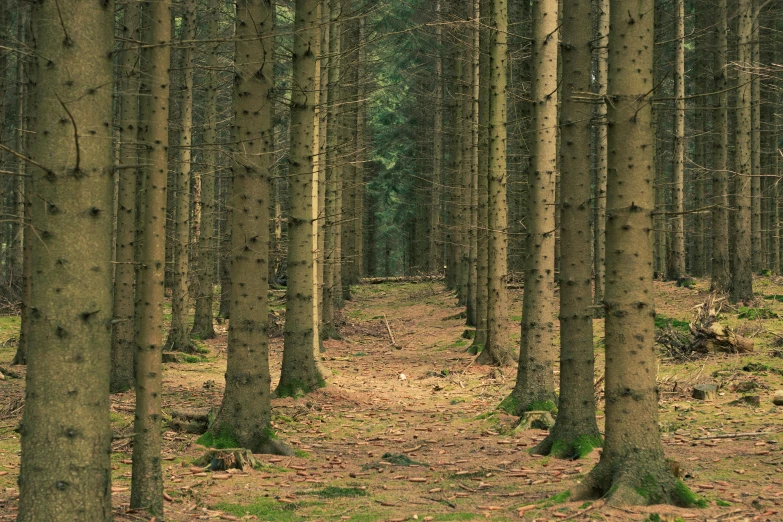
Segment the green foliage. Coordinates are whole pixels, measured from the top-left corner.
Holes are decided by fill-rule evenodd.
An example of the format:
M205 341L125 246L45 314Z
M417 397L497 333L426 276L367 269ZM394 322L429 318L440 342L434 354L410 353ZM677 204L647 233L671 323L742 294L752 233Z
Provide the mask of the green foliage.
M779 315L768 308L761 307L755 308L744 306L738 308L737 316L741 319L754 320L777 318Z
M551 505L560 504L565 502L569 499L571 494L569 489L550 497L545 501L546 505Z
M656 313L655 322L655 327L658 329L669 328L673 328L677 330L680 330L685 333L690 333L690 327L688 322L670 318L664 316Z
M240 447L230 427L224 424L217 435L213 434L211 429L199 437L195 442L209 448L221 449L232 448L236 448Z
M271 498L265 497L258 497L249 505L222 503L216 505L215 508L238 517L243 517L247 515L251 515L263 520L271 522L293 522L301 520L303 518L294 512L296 504L282 504Z
M365 489L354 487L350 487L346 488L340 487L329 486L315 492L313 493L320 497L327 498L356 497L367 496L367 492Z

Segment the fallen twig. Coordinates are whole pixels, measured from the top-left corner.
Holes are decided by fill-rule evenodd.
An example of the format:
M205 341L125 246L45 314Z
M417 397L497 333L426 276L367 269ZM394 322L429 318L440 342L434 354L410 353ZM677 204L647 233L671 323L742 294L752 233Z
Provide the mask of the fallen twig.
M395 340L389 323L387 319L385 313L383 316L386 328L390 338L392 346L397 347L399 347L398 346Z
M723 439L729 439L745 437L757 436L764 435L768 435L776 433L772 431L767 431L763 432L738 433L732 434L726 434L710 436L697 437L692 440L700 440Z

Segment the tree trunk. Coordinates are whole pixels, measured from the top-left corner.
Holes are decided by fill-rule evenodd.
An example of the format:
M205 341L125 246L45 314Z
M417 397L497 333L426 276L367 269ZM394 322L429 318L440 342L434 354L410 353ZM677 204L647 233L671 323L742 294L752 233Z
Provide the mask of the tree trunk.
M433 164L431 181L432 185L430 205L429 229L428 233L429 245L428 271L432 273L441 272L443 265L442 252L443 244L441 238L441 189L443 181L442 171L443 149L443 91L442 87L443 77L442 32L442 26L440 22L441 0L436 0L435 10L436 22L435 31L437 46L435 60L435 97L433 111Z
M339 20L342 10L342 0L330 0L329 52L329 61L327 91L327 148L325 169L326 173L324 261L324 272L321 335L321 339L338 339L339 335L335 322L335 312L336 292L342 290L335 286L335 274L339 267L336 256L338 235L335 229L340 225L337 209L337 198L339 170L342 169L340 155L340 139L341 135L338 110L339 82L341 74L341 37L343 26Z
M215 193L217 154L217 110L218 88L217 78L218 56L218 45L212 42L208 47L206 61L207 69L206 87L205 128L203 138L204 153L203 154L205 167L201 175L200 226L197 249L197 274L198 280L196 289L194 322L191 334L201 339L210 339L216 336L213 325L214 253L216 247L215 236ZM218 38L219 0L209 0L207 26L209 40Z
M568 0L563 3L562 42L562 100L560 121L562 132L561 168L563 173L560 206L561 223L560 276L560 394L557 419L549 434L534 450L538 454L552 454L561 458L581 458L601 444L595 413L592 289L591 279L593 267L591 254L590 205L591 182L590 163L591 105L576 99L591 88L591 43L593 39L590 3L583 0Z
M727 292L731 282L729 247L728 188L728 96L727 59L728 45L727 0L718 0L713 12L712 27L712 43L714 50L712 96L713 107L712 176L712 245L711 286L712 291Z
M676 280L684 276L686 272L685 253L684 199L685 143L685 0L675 0L675 21L676 25L675 40L674 95L675 99L674 122L673 180L671 188L672 205L671 210L674 214L670 219L672 230L667 273L667 279Z
M162 343L164 287L165 239L169 95L170 44L171 38L171 0L144 0L142 4L144 24L142 42L165 44L142 46L142 68L140 92L139 142L147 148L141 156L141 163L145 165L144 172L143 214L141 220L140 281L136 282L139 305L135 368L136 382L136 410L134 426L132 481L130 506L135 509L142 509L155 516L163 514L163 484L160 456L162 441L161 416L162 366Z
M114 318L112 332L111 391L115 393L127 391L134 386L134 339L135 253L134 249L136 222L136 187L137 167L119 169L116 235L116 261L114 281ZM121 92L119 122L119 165L124 166L138 165L139 148L136 138L138 123L139 96L138 45L141 27L141 11L139 2L134 0L126 4L123 23L124 50L121 56L122 64L119 88Z
M653 0L611 0L610 5L611 31L609 37L608 119L609 166L607 191L606 324L606 428L604 449L598 464L578 487L574 497L605 497L612 505L666 503L689 504L688 489L673 476L665 462L658 422L658 398L654 341L653 265L652 240L654 201L653 186L654 158L650 87L653 83Z
M33 67L30 75L35 85L34 137L28 154L38 163L31 171L36 198L32 200L32 225L37 232L32 244L32 264L36 279L31 292L26 397L21 427L22 458L19 479L19 521L67 520L111 521L111 431L109 419L109 390L112 305L111 257L114 160L112 146L112 98L114 2L38 2L33 5L31 42L32 56L41 62Z
M751 82L750 99L751 107L751 213L751 261L752 271L757 272L764 268L764 250L762 223L761 162L761 84L759 30L759 0L751 0L751 9L750 64L749 72Z
M733 260L731 286L729 296L732 302L748 301L753 298L752 263L752 244L750 235L746 232L751 229L751 202L752 191L751 186L752 164L752 98L751 63L753 12L751 0L738 0L737 37L738 56L736 118L736 173L734 177L736 200L736 213L732 243L735 249Z
M189 302L189 267L191 172L191 150L193 119L193 104L194 42L196 33L196 0L185 0L184 5L181 33L183 79L182 77L180 108L180 128L178 144L178 158L176 167L173 216L174 224L172 282L172 317L165 350L174 351L194 352L196 347L190 340L188 324Z
M506 405L507 410L517 414L531 410L554 410L557 399L554 388L554 364L556 355L554 350L555 282L555 194L557 173L558 45L558 0L541 0L533 4L532 80L531 97L533 104L533 126L534 134L528 185L527 259L525 269L519 362L516 384Z
M468 117L464 127L471 130L467 133L465 157L469 162L467 189L467 210L469 218L467 225L467 253L466 258L467 286L466 299L467 303L466 322L468 326L477 326L477 244L478 171L479 111L479 21L480 17L478 0L467 0L467 5L471 46L469 50L469 62L468 66L466 98Z
M507 104L508 12L506 0L491 0L490 38L489 95L488 198L488 262L487 335L486 342L478 360L481 364L510 365L512 355L508 342L507 256L508 248L506 183L507 179L506 160L506 147L507 131L506 110Z
M606 215L606 184L608 153L606 111L606 96L608 64L609 4L609 0L596 0L596 10L595 15L597 26L597 31L595 49L596 58L595 79L596 91L600 98L599 102L595 104L595 112L596 124L594 128L595 138L595 193L594 238L594 300L596 317L603 317L603 305L605 281L605 258L606 252L605 237Z
M288 234L289 244L287 269L288 277L284 347L281 377L277 390L278 396L294 396L301 393L307 393L325 384L317 359L319 355L319 334L317 293L315 283L317 236L314 232L318 215L318 204L317 184L313 183L314 101L311 94L314 90L316 58L314 51L319 44L318 0L296 0L295 7L293 58L293 89L291 98L289 200Z
M477 279L476 284L476 331L471 348L471 353L477 353L485 348L487 332L488 278L488 191L489 161L488 148L489 136L488 132L489 112L489 32L487 28L489 24L490 0L476 0L480 4L479 43L478 116L478 142L476 191L477 195L476 260Z
M354 12L350 10L350 15L355 18L347 24L345 35L346 65L343 76L346 82L343 97L345 122L343 126L346 133L345 145L343 155L343 170L340 213L341 231L340 259L341 277L341 307L345 300L351 300L350 286L359 282L355 270L356 251L355 247L356 231L356 207L357 173L356 157L357 149L357 114L358 92L357 86L358 76L359 23ZM347 6L353 7L358 4L346 0Z
M232 319L229 324L226 387L220 409L210 429L213 438L230 439L239 447L248 449L255 453L292 453L275 439L271 427L270 373L268 359L267 319L268 315L268 291L267 268L269 249L269 230L268 215L270 195L270 172L273 161L272 123L274 48L274 6L270 0L243 0L237 3L235 69L235 97L234 126L243 146L234 157L234 181L232 241Z

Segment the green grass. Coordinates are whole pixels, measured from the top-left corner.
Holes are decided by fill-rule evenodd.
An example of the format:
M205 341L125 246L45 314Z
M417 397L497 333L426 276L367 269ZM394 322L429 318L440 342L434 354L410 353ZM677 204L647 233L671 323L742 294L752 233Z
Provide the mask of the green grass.
M365 489L354 487L342 487L328 486L316 491L309 493L324 498L358 497L367 496L367 492Z
M217 504L215 508L235 516L242 517L249 515L258 517L261 520L272 522L292 522L304 520L304 517L295 513L296 504L284 504L270 498L264 497L257 498L249 505L226 503Z

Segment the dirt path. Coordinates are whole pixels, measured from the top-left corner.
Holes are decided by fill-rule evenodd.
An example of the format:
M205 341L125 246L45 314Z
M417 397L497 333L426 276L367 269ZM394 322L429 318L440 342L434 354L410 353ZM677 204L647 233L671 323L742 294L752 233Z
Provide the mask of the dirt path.
M783 386L783 372L742 373L745 362L771 358L724 356L686 362L663 362L661 369L663 399L661 422L667 455L681 463L685 482L708 502L706 509L681 509L664 506L611 510L601 502L558 502L545 500L570 489L598 460L598 451L578 463L530 456L526 451L546 434L539 430L514 431L515 419L495 412L494 408L513 386L514 369L499 370L472 364L455 300L439 283L363 285L344 310L343 340L325 342L324 365L332 371L327 388L302 398L274 400L275 428L280 437L296 449L296 457L260 456L262 469L229 474L203 473L190 465L203 452L194 435L166 432L165 471L167 520L347 520L360 521L405 520L677 520L783 520L783 415L769 404L766 394ZM218 404L222 393L225 358L225 328L220 338L206 343L212 352L201 362L166 365L164 408L205 407ZM0 418L0 472L9 472L0 478L0 521L15 518L18 439L12 429L18 417L10 414ZM144 520L126 509L130 483L129 438L115 442L114 501L118 520ZM688 318L689 308L703 297L700 292L659 285L659 311L668 317ZM714 379L725 381L725 395L712 404L689 400L688 385ZM116 433L130 434L133 406L131 393L114 397L112 419ZM749 381L757 382L765 401L759 409L727 405L740 394L731 386ZM7 397L21 396L21 379L0 381L3 408ZM700 439L709 435L770 430L772 435L734 439ZM274 337L271 344L271 367L279 371L283 339ZM519 294L510 312L509 328L518 335ZM0 350L0 365L7 366L13 350ZM759 342L768 342L774 336L759 333ZM398 346L391 346L387 322ZM783 368L783 359L774 359L774 368ZM597 320L596 333L599 338L603 329Z

